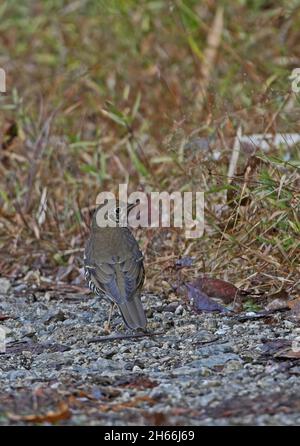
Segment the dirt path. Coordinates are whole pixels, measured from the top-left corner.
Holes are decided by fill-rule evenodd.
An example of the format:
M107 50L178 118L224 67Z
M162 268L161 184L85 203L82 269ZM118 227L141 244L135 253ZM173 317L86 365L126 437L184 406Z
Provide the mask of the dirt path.
M144 297L149 319L149 329L153 331L164 330L164 335L139 339L125 339L112 342L90 343L89 339L105 334L101 328L107 316L108 306L95 298L72 294L59 296L54 293L33 293L27 292L0 296L1 328L6 330L6 353L0 355L0 424L57 423L63 424L146 425L206 425L251 424L260 425L285 424L300 424L300 388L299 383L300 363L291 347L291 341L295 336L296 325L282 311L260 319L242 319L238 316L214 314L194 314L178 302L170 303L156 296L149 295ZM114 328L119 327L120 317L115 313L112 322Z

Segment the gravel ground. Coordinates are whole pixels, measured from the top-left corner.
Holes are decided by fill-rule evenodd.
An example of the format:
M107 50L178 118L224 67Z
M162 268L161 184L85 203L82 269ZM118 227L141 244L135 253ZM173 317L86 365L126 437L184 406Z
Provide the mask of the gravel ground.
M149 320L149 331L164 334L144 338L99 342L90 342L91 338L105 335L103 327L108 314L109 305L93 297L75 293L40 292L26 289L20 284L0 296L0 327L6 331L6 352L0 355L0 424L54 423L72 425L249 425L300 424L300 360L290 355L290 339L295 338L296 323L289 319L286 312L278 312L268 317L253 319L239 315L211 313L196 314L180 302L171 302L155 295L144 295L143 300ZM115 310L112 320L112 333L124 332L120 317Z

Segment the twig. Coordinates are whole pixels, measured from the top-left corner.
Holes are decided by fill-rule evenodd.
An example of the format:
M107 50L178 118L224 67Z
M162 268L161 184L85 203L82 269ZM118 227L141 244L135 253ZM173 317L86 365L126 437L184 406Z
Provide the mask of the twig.
M140 338L149 336L150 337L155 336L162 335L165 333L163 332L158 332L154 333L148 332L150 333L140 333L124 335L120 334L114 335L105 336L90 338L87 343L106 342L118 340Z
M234 143L229 166L228 171L228 182L231 183L236 170L236 168L240 152L240 142L242 134L242 131L241 126L239 126Z
M288 101L291 96L292 93L287 93L289 94L286 94L283 101L280 105L276 111L273 115L269 123L265 129L264 131L264 135L266 135L268 131L269 131L279 114L282 110Z

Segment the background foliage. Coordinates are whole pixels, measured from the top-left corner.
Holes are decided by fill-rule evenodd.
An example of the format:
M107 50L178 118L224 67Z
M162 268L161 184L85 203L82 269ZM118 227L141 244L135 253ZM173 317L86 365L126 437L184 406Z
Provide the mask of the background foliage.
M7 93L0 96L0 222L1 274L15 277L34 272L34 280L66 281L75 284L81 284L82 251L88 232L89 219L97 194L102 190L116 190L118 184L128 182L131 190L206 190L206 233L200 240L186 240L182 230L139 230L138 235L145 253L149 288L171 293L176 276L175 260L182 256L193 256L193 264L181 274L191 276L204 272L222 278L229 278L242 287L258 286L265 289L286 287L293 293L299 281L299 145L283 144L266 152L242 145L235 177L230 184L227 175L235 138L239 127L245 135L272 133L299 133L299 95L292 93L290 75L293 68L300 66L300 6L298 1L239 0L234 2L207 0L142 1L126 0L23 1L11 0L2 3L0 9L0 64L7 72Z

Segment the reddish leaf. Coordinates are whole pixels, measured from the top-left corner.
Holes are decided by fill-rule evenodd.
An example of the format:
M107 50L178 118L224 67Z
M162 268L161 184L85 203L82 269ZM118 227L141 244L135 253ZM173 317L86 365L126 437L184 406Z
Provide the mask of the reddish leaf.
M0 321L2 321L12 318L12 316L4 315L5 314L0 314Z
M58 407L56 411L50 411L45 414L40 414L20 415L9 413L7 415L11 420L16 421L24 421L37 423L41 423L45 422L50 423L55 423L58 421L69 419L71 417L71 413L67 404L63 402L61 402Z
M169 424L167 414L166 414L163 412L153 412L143 411L143 415L144 417L147 421L147 425L156 426L168 426Z
M152 406L155 404L155 400L146 395L140 395L142 396L137 396L128 401L120 402L122 403L117 403L101 405L99 406L99 410L102 412L106 412L110 411L117 412L123 411L129 408L138 408L139 405L147 403L148 405Z
M300 297L297 298L293 300L288 302L287 304L288 306L296 316L297 314L299 318L300 316Z
M155 381L145 376L136 376L138 377L134 377L127 382L124 386L125 387L139 389L151 389L159 385L158 384L156 381Z
M223 300L225 304L231 303L236 297L239 289L232 284L228 282L219 279L215 279L204 277L202 277L195 280L192 285L210 297L218 298Z

